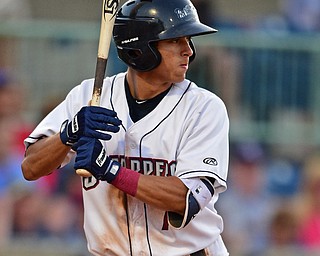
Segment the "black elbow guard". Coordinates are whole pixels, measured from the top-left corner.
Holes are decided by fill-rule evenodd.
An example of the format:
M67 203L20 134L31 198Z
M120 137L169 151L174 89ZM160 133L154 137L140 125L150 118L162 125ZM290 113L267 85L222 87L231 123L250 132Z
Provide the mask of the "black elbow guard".
M186 196L186 206L184 216L173 212L168 212L169 219L169 223L174 227L179 229L184 227L208 204L212 198L214 194L214 188L212 183L206 178L198 178L194 179L190 179L185 183L189 189Z

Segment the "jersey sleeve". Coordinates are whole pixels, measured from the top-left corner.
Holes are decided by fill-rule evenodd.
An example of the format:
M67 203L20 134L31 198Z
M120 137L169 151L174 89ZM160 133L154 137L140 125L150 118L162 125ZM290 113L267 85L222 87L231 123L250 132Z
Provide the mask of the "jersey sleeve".
M214 180L214 187L217 192L223 192L227 187L226 182L228 170L229 154L229 121L226 108L222 100L213 94L208 96L205 93L205 97L200 97L201 99L194 103L190 109L190 113L185 124L185 128L179 149L177 153L177 161L176 176L183 178L199 177L204 176Z

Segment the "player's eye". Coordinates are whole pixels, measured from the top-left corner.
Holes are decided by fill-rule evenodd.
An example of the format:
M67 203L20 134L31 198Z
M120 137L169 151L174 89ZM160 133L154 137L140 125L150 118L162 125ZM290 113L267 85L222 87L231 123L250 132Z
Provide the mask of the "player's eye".
M176 38L172 39L173 44L174 43L177 43L181 41L181 42L186 41L189 43L191 41L191 37L183 37L179 38Z
M179 38L175 38L170 40L172 41L170 42L174 43L178 43L179 42Z

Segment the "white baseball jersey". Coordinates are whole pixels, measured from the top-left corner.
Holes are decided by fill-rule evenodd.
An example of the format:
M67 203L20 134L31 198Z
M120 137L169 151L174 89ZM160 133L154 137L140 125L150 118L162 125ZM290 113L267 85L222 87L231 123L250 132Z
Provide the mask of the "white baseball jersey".
M174 228L169 224L167 212L158 209L144 203L124 193L106 182L98 181L93 177L89 178L82 178L85 215L84 228L90 252L95 255L124 255L183 256L207 247L207 255L224 256L228 254L220 235L223 229L223 222L214 207L220 193L226 189L226 183L228 164L228 138L229 122L225 106L217 96L187 80L173 85L168 93L153 111L140 120L134 123L130 117L125 92L125 73L121 73L105 79L101 99L101 106L115 110L122 123L121 131L113 135L112 140L104 142L109 155L126 167L146 175L169 176L176 176L180 178L187 178L204 176L214 178L215 194L209 204L195 216L187 226L180 229ZM72 89L63 102L59 105L42 121L25 141L26 144L36 142L40 137L53 135L58 132L63 121L67 119L71 120L81 107L88 104L92 94L93 80L84 80L80 85ZM75 153L71 151L63 164L67 163Z

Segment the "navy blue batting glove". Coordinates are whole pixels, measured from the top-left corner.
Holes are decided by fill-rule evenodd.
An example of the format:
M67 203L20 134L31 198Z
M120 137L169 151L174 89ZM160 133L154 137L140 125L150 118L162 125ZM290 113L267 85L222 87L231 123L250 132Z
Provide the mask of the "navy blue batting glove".
M77 169L85 169L91 173L95 178L99 180L106 181L110 183L115 179L120 169L120 163L111 159L108 155L100 140L93 138L86 137L82 137L77 144L77 155L75 161L74 167L77 171Z
M111 110L102 107L94 106L85 106L87 107L82 107L80 111L75 115L72 121L66 120L63 123L60 130L60 139L65 145L72 146L77 143L80 138L84 136L104 140L110 140L112 136L108 133L117 133L120 129L121 121L117 117L117 113Z

